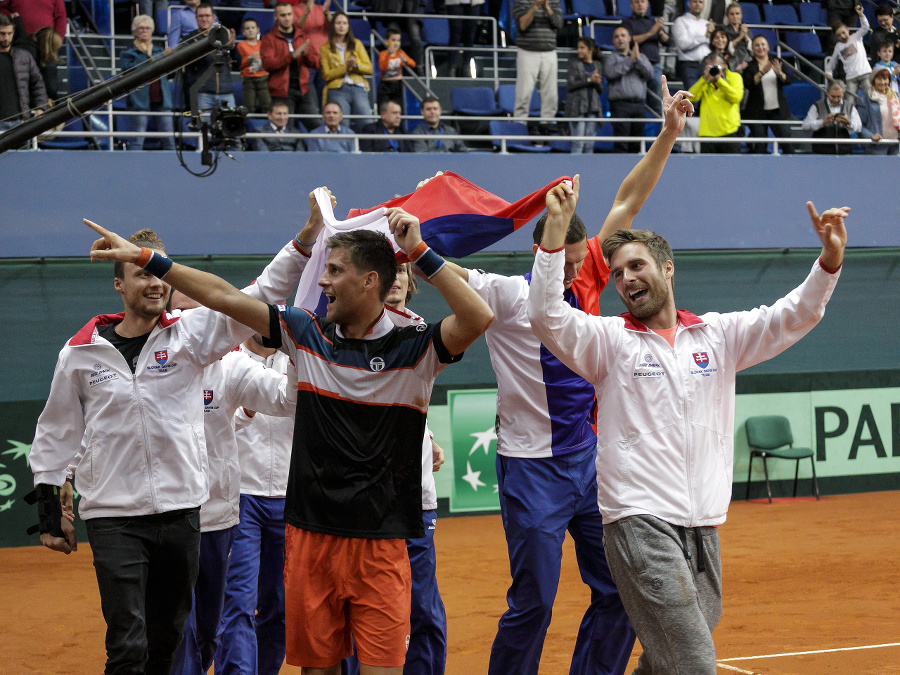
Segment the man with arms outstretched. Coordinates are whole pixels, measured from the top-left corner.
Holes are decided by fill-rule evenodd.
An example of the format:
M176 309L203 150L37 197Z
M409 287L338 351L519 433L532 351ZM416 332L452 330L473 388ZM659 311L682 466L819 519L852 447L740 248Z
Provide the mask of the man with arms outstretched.
M298 372L297 418L304 420L301 433L295 432L286 505L286 601L289 663L302 666L308 675L339 673L339 661L350 654L352 633L363 673L402 673L409 630L410 574L405 539L423 536L421 505L421 452L427 407L434 379L447 363L453 362L491 324L492 311L421 239L418 220L396 207L385 212L396 243L441 293L454 313L439 323L395 328L385 313L384 302L398 270L393 250L383 235L368 231L345 232L329 238L327 264L319 283L328 301L325 318L297 308L268 305L248 297L218 277L174 263L160 254L150 255L100 226L87 222L103 237L92 246L91 258L136 262L187 295L246 324L292 356Z
M535 334L564 364L596 386L599 413L597 446L598 502L604 521L604 543L610 570L644 651L633 674L689 673L693 675L716 675L716 665L712 631L721 615L721 568L717 526L724 522L731 494L736 372L777 355L810 331L821 318L838 276L847 237L843 221L849 209L831 209L819 217L811 203L807 205L823 249L806 282L773 305L746 312L698 316L675 308L673 293L674 262L671 248L661 236L646 230L618 231L602 244L615 286L629 312L618 317L592 317L576 311L561 301L566 227L577 204L578 176L572 186L561 184L548 193L548 220L535 262L527 309ZM677 94L674 103L676 110L691 105Z
M496 675L511 673L536 675L559 581L563 541L567 530L572 537L582 578L591 590L591 601L578 632L570 674L609 674L625 672L635 638L604 559L602 520L596 504L596 412L594 387L555 358L532 332L527 314L527 301L531 276L507 277L451 266L491 307L497 318L485 335L498 384L497 407L497 470L501 510L508 544L512 584L507 594L508 610L501 618L492 649L489 673ZM615 231L629 228L658 180L678 133L663 132L623 182L599 233L588 240L582 220L572 212L565 237L565 280L560 297L570 306L586 314L599 314L598 297L609 276L600 248L603 241ZM534 233L536 252L547 215L539 220ZM665 127L677 123L670 114ZM668 104L672 100L663 81Z

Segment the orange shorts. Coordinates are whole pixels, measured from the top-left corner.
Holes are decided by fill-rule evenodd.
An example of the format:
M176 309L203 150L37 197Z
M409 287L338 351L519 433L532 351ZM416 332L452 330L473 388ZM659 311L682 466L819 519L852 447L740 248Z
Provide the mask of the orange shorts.
M405 539L348 538L308 531L287 524L285 534L285 587L286 661L291 665L312 668L329 668L352 654L351 634L355 642L359 661L371 666L393 667L404 666L410 630L411 574Z

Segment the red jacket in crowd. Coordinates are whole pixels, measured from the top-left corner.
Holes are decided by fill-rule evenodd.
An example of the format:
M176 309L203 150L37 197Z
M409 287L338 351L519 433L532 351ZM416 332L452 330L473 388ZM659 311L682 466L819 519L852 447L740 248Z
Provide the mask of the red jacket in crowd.
M277 25L262 37L260 44L260 52L263 68L269 72L269 78L268 85L270 93L273 97L286 97L288 93L290 68L293 55L287 41L282 35ZM313 55L311 47L299 61L299 84L301 93L305 94L309 91L310 68L317 68L319 64L317 53ZM306 40L301 30L294 25L294 36L292 42L294 50L300 49Z
M66 14L63 0L0 0L0 13L9 15L15 13L20 15L26 32L31 36L41 28L47 26L53 27L58 34L64 39L66 32Z

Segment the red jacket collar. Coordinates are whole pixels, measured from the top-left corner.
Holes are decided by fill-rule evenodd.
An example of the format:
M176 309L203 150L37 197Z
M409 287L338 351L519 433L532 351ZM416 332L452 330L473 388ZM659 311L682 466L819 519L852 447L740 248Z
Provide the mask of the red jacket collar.
M619 315L624 320L626 329L638 332L651 332L643 322L627 312ZM703 320L691 312L684 310L677 310L677 317L680 324L685 327L690 327L696 325L703 324Z
M79 346L94 343L93 335L96 329L100 326L118 323L124 319L124 312L114 314L109 314L99 315L93 318L70 339L69 346ZM180 317L163 313L160 318L159 323L161 328L165 328L175 323Z

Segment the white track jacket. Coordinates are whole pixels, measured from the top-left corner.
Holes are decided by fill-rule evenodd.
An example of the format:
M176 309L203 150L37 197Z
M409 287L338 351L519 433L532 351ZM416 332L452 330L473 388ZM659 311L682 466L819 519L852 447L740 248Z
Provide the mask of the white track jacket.
M693 527L723 524L731 496L736 372L778 355L810 331L821 318L840 274L826 272L817 261L806 281L772 306L725 314L709 313L699 317L681 310L674 348L628 313L618 317L596 317L574 310L562 300L564 251L549 253L541 249L535 258L529 300L529 316L534 333L553 354L596 387L598 403L598 503L605 522L647 513L674 525Z
M164 314L146 341L133 375L121 352L97 333L97 325L121 321L123 314L94 317L61 349L47 402L38 422L29 458L35 484L61 485L74 470L76 488L81 496L79 514L82 519L147 515L200 506L208 497L208 466L204 428L204 406L201 398L203 370L253 334L254 330L204 307L183 313ZM267 269L254 285L243 291L268 303L283 300L280 289L297 283L277 270ZM276 258L290 255L290 243Z

